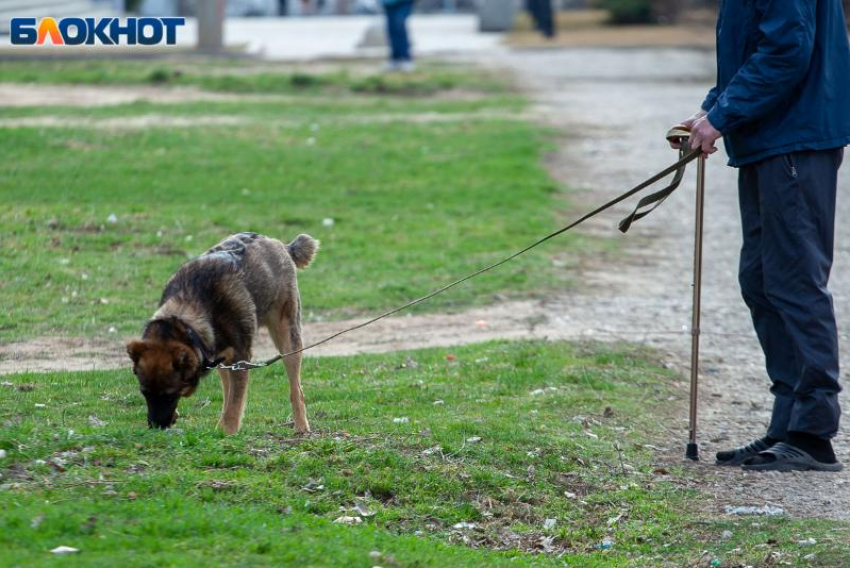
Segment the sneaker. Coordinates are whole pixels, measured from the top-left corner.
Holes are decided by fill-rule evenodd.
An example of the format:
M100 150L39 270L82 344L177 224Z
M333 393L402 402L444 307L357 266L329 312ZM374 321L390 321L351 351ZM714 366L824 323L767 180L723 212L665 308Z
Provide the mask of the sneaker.
M403 61L399 63L399 70L406 73L410 73L415 71L416 67L413 61Z
M716 452L716 465L734 466L738 466L742 465L744 461L757 455L761 452L768 449L780 441L766 436L750 443L745 446L739 447L731 450Z

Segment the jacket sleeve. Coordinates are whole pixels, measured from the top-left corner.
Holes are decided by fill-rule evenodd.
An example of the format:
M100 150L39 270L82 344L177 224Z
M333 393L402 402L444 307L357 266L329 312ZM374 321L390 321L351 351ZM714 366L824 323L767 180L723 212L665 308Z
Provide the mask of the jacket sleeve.
M756 0L756 11L761 14L759 29L760 39L755 51L733 77L723 92L718 94L715 104L708 113L708 120L716 129L725 134L734 130L744 124L759 119L775 108L794 88L804 77L809 67L814 47L816 24L816 0Z
M719 90L718 86L716 85L711 88L704 101L701 105L701 109L706 112L709 112L715 105L718 98Z

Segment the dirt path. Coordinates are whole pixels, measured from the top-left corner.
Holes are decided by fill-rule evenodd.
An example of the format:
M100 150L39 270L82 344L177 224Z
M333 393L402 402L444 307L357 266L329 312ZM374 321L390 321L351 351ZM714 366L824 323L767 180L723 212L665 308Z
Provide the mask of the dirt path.
M587 291L541 301L505 303L452 315L425 315L390 319L314 351L313 356L453 345L496 338L621 339L644 343L663 352L670 363L685 371L688 365L690 312L693 198L687 189L676 194L662 208L635 227L622 245L629 255L615 268L600 261L581 276ZM535 116L542 122L564 128L569 136L550 162L555 177L581 190L580 197L588 204L602 201L671 162L674 156L661 140L666 128L693 112L703 97L713 76L713 54L702 50L665 49L630 50L604 49L522 51L484 64L511 67L535 99ZM770 400L760 352L737 287L736 266L740 235L734 172L720 154L709 160L704 288L702 389L700 401L702 464L686 464L685 477L714 495L706 507L721 513L725 505L776 505L795 515L850 519L850 469L841 474L745 474L736 470L719 470L707 464L715 449L747 441L763 433L769 416ZM0 374L27 370L113 368L125 366L121 338L97 344L83 340L46 338L33 342L0 346ZM832 288L840 324L850 313L850 249L845 244L850 228L839 223ZM658 458L679 463L686 435L686 401L682 398L679 416L668 425L670 436ZM345 326L348 321L306 325L308 341ZM615 235L616 213L587 225L585 231ZM850 465L847 426L836 439L839 458ZM841 186L850 187L850 169L844 168ZM839 216L850 213L846 200L839 200ZM258 347L258 357L272 352L269 342ZM693 173L684 187L693 187Z
M662 140L665 129L694 112L713 80L713 53L697 50L573 50L515 54L508 60L537 99L537 110L548 122L566 128L572 136L551 164L557 179L584 189L588 201L598 202L671 161L673 156ZM702 366L700 413L702 464L686 466L686 474L714 495L708 507L721 513L725 505L776 505L795 515L850 519L850 470L839 474L746 474L738 470L719 470L708 463L716 449L748 441L765 433L771 402L762 356L738 290L736 274L740 237L735 170L725 166L725 156L719 154L709 160L704 259ZM618 329L662 351L684 372L689 364L689 336L679 333L689 328L693 237L693 192L680 190L662 208L633 229L623 246L629 252L627 266L601 266L587 277L599 283L602 292L592 298L554 300L549 306L554 326L566 332L560 324L567 315L592 323L596 331ZM850 249L845 245L850 228L839 223L832 284L839 324L850 316ZM681 400L679 421L670 427L669 460L680 463L687 432L685 399ZM835 443L839 459L850 465L850 441L846 420ZM850 168L841 173L840 186L850 188ZM839 200L839 218L849 215L847 200ZM694 187L692 171L685 188Z

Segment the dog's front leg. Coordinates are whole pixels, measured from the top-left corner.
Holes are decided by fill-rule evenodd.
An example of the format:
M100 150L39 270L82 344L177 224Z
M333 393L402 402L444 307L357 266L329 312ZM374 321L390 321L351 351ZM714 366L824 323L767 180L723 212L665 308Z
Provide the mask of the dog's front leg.
M235 434L240 429L246 401L247 395L249 375L248 371L228 371L229 381L228 380L229 387L225 389L225 402L221 419L219 424L226 434Z
M224 421L227 411L229 402L230 390L230 375L228 370L218 368L218 371L220 376L223 396L223 404L218 425L219 428L224 428Z

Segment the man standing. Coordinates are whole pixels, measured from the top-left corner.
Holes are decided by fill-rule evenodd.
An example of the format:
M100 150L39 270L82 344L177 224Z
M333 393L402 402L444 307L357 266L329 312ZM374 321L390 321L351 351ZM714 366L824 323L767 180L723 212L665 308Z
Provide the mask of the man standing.
M830 441L837 433L840 416L838 342L832 299L827 287L832 261L837 175L846 145L850 144L850 49L841 0L722 0L717 27L717 83L703 102L701 111L683 123L691 129L690 145L710 155L718 138L723 137L730 165L739 168L739 197L743 234L739 271L740 286L765 357L774 403L767 435L743 447L716 453L717 465L742 465L744 469L781 471L800 470L841 471Z

